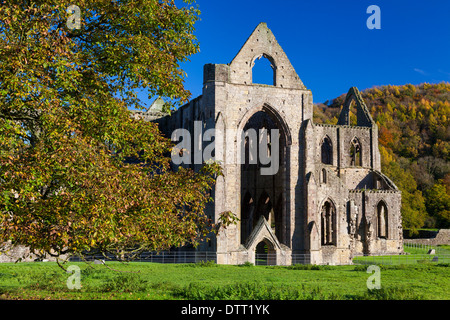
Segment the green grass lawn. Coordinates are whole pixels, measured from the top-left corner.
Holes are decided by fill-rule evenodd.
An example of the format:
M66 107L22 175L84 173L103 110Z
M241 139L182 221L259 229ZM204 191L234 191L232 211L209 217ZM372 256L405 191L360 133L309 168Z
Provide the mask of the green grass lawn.
M368 290L366 284L369 275L364 265L340 266L307 266L297 265L288 267L278 266L234 266L205 263L195 264L162 264L139 262L124 264L116 262L107 262L109 267L119 271L113 271L102 265L88 265L84 263L69 263L80 266L81 272L81 289L68 290L66 283L71 274L66 273L54 263L32 262L34 263L0 264L0 298L5 299L148 299L156 300L166 299L262 299L266 300L289 299L444 299L450 299L450 273L448 264L438 264L422 263L411 265L381 266L381 290Z
M392 265L407 264L430 263L439 263L450 264L450 245L440 245L438 246L423 246L413 247L405 246L404 251L407 255L397 255L373 256L355 257L353 260L354 263L361 264L379 264ZM434 248L437 252L434 254L426 254L430 248ZM437 259L437 260L433 262L433 259Z
M427 254L427 253L430 248L434 248L438 254L446 255L450 255L450 245L446 245L430 246L425 246L421 249L420 244L418 247L414 247L404 246L404 251L411 254Z

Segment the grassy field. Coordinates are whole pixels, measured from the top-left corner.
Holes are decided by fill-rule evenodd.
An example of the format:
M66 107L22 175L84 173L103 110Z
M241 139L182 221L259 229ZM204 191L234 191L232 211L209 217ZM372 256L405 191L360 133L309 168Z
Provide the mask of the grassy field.
M187 299L195 300L202 299L262 299L266 300L289 299L301 300L308 299L337 299L341 300L380 299L404 300L409 299L450 299L450 269L448 264L423 263L408 265L381 266L381 290L368 290L366 284L368 278L367 267L362 265L344 266L314 266L308 265L282 266L254 266L250 265L238 266L219 265L208 263L186 264L162 264L139 262L124 264L116 262L107 262L108 266L119 271L113 271L102 265L88 265L84 263L70 263L81 268L81 289L68 290L66 283L70 276L54 263L45 262L14 264L0 264L0 299L129 299L176 300Z
M405 246L404 251L409 254L403 255L372 256L359 257L355 257L353 260L354 263L361 264L379 264L392 265L407 264L430 263L435 259L435 262L439 263L450 264L450 245L441 245L439 246L434 246L436 253L431 255L432 254L427 254L428 250L432 247L428 246L418 247L409 247Z
M422 247L421 248L419 244L416 248L404 245L404 251L411 254L426 254L430 248L432 248L436 249L436 253L446 255L450 255L450 245L429 246L424 246Z

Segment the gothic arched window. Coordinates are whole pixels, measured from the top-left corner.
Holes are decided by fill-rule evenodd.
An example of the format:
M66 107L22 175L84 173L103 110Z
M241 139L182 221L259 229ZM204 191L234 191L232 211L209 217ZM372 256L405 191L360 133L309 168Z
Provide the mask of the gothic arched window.
M322 140L321 147L321 162L324 164L332 164L333 159L332 154L332 144L331 139L327 136Z
M351 141L350 152L350 166L362 166L361 146L361 145L358 139L356 137Z
M266 54L262 54L254 58L252 65L252 83L258 84L262 84L274 86L276 85L276 69L273 58Z
M321 241L322 245L336 245L336 209L331 201L327 200L323 205L321 211Z
M387 238L388 236L388 212L387 207L384 201L380 201L377 206L377 214L378 238Z
M324 184L328 183L327 182L327 172L325 168L323 168L322 170L321 179L322 177L321 182Z

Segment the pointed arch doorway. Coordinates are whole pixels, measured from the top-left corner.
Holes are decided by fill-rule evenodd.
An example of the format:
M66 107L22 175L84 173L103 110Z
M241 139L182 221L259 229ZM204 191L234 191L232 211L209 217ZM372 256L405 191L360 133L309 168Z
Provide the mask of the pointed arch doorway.
M276 265L277 261L276 256L276 252L274 247L272 243L266 239L264 239L258 243L255 249L255 265Z

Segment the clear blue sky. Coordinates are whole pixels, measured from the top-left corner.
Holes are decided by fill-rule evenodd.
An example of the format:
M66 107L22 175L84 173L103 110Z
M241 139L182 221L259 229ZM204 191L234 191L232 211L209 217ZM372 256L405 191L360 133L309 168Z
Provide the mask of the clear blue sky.
M323 102L347 92L351 86L356 86L361 90L381 85L419 84L425 82L433 83L445 81L450 83L450 0L428 0L424 1L404 0L340 0L336 1L292 0L221 0L197 0L201 14L201 21L197 22L195 34L199 40L201 52L191 57L189 62L182 65L188 76L185 83L187 89L191 91L193 98L201 94L203 65L207 63L229 63L234 57L259 22L266 22L287 55L306 87L312 91L314 102ZM370 5L378 5L381 10L381 29L369 30L365 24L370 15L366 11Z

